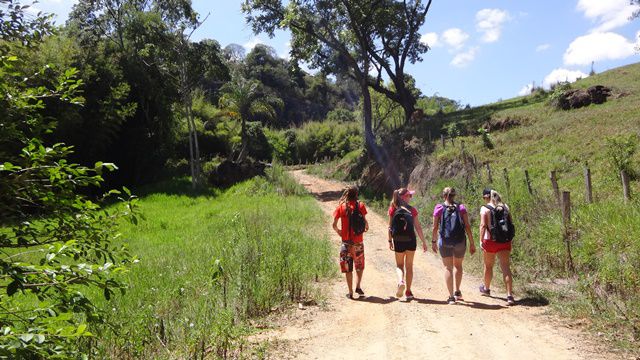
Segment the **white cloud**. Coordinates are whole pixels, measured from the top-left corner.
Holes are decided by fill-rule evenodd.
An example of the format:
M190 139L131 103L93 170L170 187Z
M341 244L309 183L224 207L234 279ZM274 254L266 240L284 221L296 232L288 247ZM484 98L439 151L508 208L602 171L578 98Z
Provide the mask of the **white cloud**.
M465 52L459 53L453 58L450 64L456 67L465 67L467 66L474 60L479 49L478 47L474 47L469 49L469 50Z
M623 59L635 54L634 48L637 44L616 33L608 32L606 33L594 33L578 37L572 42L564 53L563 60L566 65L585 65L589 64L593 61L612 60Z
M603 32L611 30L627 24L634 11L640 9L640 5L631 5L629 0L579 0L577 6L577 10L583 12L586 17L591 19L599 25L591 31L596 32Z
M430 32L430 33L423 34L420 39L420 43L427 45L431 48L435 47L440 45L438 34L434 32Z
M569 82L573 82L580 78L585 78L589 75L577 70L570 70L562 68L557 68L559 69L555 69L544 78L543 83L543 87L548 89L553 85L558 83L567 81Z
M251 51L256 45L260 44L264 44L264 43L259 37L255 37L248 42L244 44L243 43L243 47L248 51Z
M509 19L509 14L507 11L498 9L482 9L476 13L476 27L479 32L483 33L482 40L485 42L489 43L497 41L500 37L503 23Z
M442 33L442 40L451 47L455 49L459 49L463 47L465 42L469 39L469 35L460 29L458 28L452 28L447 30Z
M530 83L521 88L522 89L518 92L518 96L523 96L531 94L531 92L533 89L533 83Z
M536 48L536 52L541 52L549 49L551 45L547 43L539 45Z

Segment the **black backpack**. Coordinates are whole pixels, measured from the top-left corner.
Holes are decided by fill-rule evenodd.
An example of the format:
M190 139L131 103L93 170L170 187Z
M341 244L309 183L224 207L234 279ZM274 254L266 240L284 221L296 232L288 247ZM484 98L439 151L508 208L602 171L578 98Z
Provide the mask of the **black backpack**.
M392 217L390 229L393 240L397 242L407 242L415 239L414 222L413 216L410 208L403 206L396 208L394 212Z
M465 229L464 222L460 213L458 204L448 205L442 204L443 208L443 212L441 216L439 232L444 247L453 247L465 241Z
M499 243L506 243L511 242L515 234L515 228L508 210L506 207L500 205L494 208L493 206L485 205L486 208L490 210L490 217L491 221L489 227L492 239Z
M345 205L349 219L349 226L355 235L359 235L365 232L366 223L364 217L359 208L359 204L356 200L354 210L350 212L349 209L348 204Z

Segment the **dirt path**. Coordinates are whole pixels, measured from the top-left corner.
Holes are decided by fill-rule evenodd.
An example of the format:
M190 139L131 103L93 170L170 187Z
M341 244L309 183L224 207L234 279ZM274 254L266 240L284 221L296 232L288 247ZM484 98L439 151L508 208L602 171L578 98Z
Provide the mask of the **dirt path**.
M328 307L310 307L296 311L286 326L269 336L284 342L286 350L283 355L289 358L314 359L399 359L432 357L443 359L615 359L616 355L602 352L581 333L544 314L544 307L516 306L506 308L501 281L496 284L494 298L481 297L476 289L480 280L465 274L462 289L466 302L449 306L445 300L447 296L440 259L433 253L416 253L413 290L416 300L409 302L396 299L393 255L388 248L386 239L387 219L370 212L367 217L371 228L365 235L366 266L362 284L367 296L363 299L349 300L344 297L346 285L342 277L332 282L328 291ZM338 246L339 240L331 228L331 215L344 184L315 178L299 170L292 173L318 200L327 217L326 231Z

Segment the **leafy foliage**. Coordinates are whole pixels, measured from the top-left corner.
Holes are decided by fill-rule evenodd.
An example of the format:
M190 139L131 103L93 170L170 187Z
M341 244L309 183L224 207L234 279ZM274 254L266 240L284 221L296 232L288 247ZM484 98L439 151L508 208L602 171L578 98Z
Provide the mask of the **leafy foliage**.
M633 165L633 157L637 150L638 146L638 136L635 134L624 135L606 138L606 153L617 175L622 171L624 171L633 179L637 178L637 171Z

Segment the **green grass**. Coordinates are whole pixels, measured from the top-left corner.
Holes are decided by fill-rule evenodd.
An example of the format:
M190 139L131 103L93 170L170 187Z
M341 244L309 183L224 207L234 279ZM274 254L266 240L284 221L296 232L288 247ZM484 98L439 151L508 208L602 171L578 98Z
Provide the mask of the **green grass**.
M640 281L637 270L640 265L640 224L639 207L640 181L631 181L633 200L627 204L623 203L622 188L617 171L607 153L607 137L620 138L634 133L640 136L640 64L634 64L589 77L572 84L572 88L584 88L599 84L612 88L614 95L606 103L568 111L555 110L538 96L521 97L447 115L445 122L461 121L470 132L489 120L518 119L520 125L504 131L495 131L490 134L496 147L492 150L485 149L481 136L474 135L457 138L455 147L448 142L444 150L439 142L434 142L436 150L426 158L433 167L444 167L454 161L461 161L460 140L464 140L466 156L476 156L480 176L431 179L419 206L431 210L444 186L455 186L463 201L472 209L473 228L477 228L482 188L490 186L501 192L514 211L517 231L513 255L516 281L528 291L526 284L538 284L548 278L570 278L564 290L573 296L556 297L556 308L567 314L589 320L593 326L622 348L638 351L632 344L640 340ZM567 247L563 239L563 228L560 210L555 201L549 177L551 170L556 170L561 191L570 191L572 204L571 255L575 271L570 271ZM585 201L584 166L591 168L594 204ZM529 172L535 194L529 196L525 183L524 170ZM489 163L493 171L493 184L489 184L483 163ZM636 172L640 167L640 152L632 158L632 167ZM423 211L423 224L430 224L430 211ZM506 186L502 169L507 169L510 187ZM471 165L467 165L468 173L476 174Z
M313 282L333 274L331 247L327 238L320 236L323 214L311 197L285 194L296 193L295 186L284 178L282 168L278 167L270 172L271 179L281 177L275 186L262 177L235 186L225 191L209 191L193 194L183 180L166 183L149 191L144 189L140 205L146 220L137 226L123 224L120 229L132 252L141 259L127 275L128 292L108 302L96 295L98 304L105 309L107 317L116 326L112 329L105 329L95 342L98 353L111 358L126 359L188 358L204 352L212 356L234 356L248 351L244 339L251 330L248 321L262 316L290 301L315 296Z

